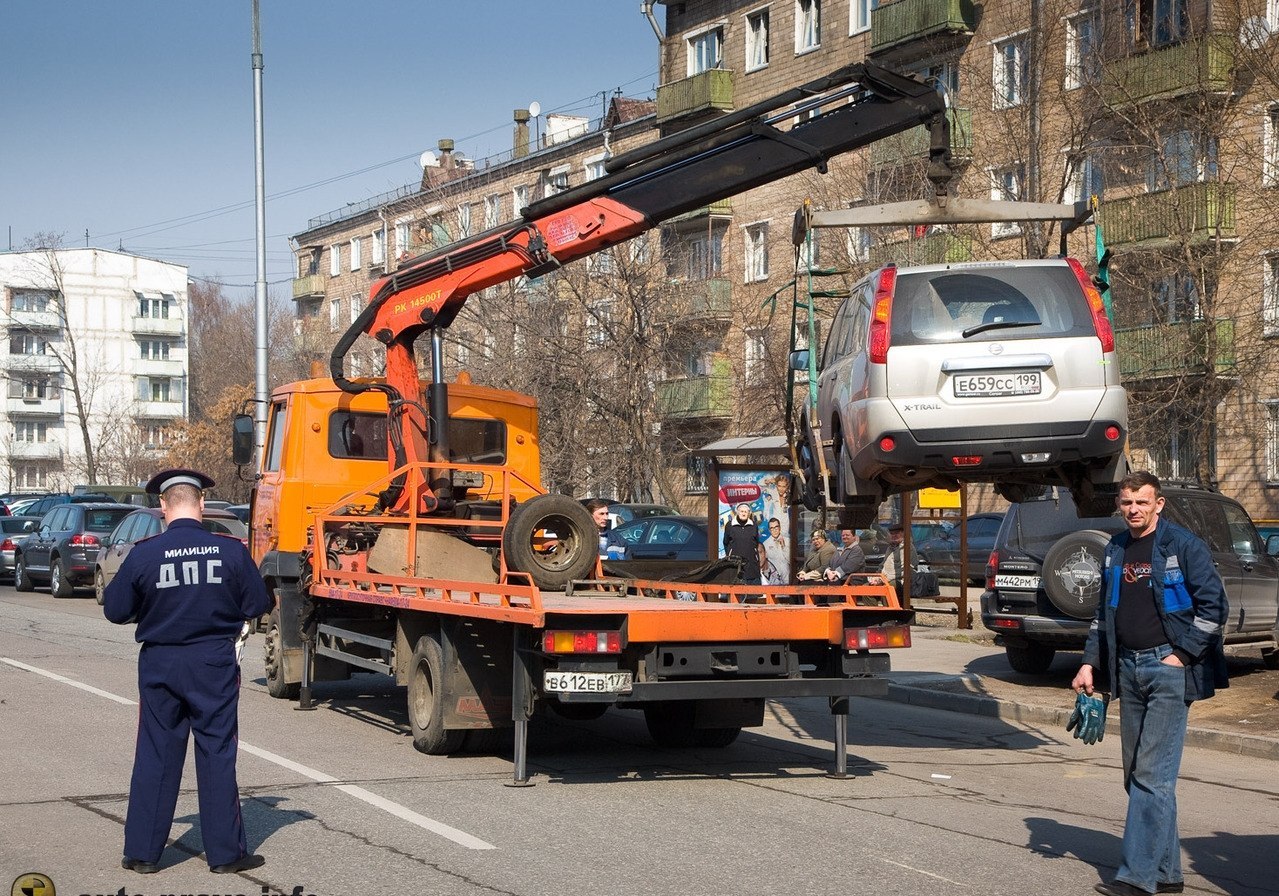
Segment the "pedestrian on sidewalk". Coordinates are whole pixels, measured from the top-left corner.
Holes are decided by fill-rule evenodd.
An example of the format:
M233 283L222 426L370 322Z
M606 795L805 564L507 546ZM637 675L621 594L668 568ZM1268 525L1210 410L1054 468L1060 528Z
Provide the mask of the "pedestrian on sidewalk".
M1126 476L1120 483L1118 506L1128 529L1112 537L1105 551L1100 597L1080 668L1071 688L1089 695L1109 689L1121 700L1120 724L1124 781L1128 802L1119 868L1113 881L1095 884L1095 890L1107 896L1139 896L1151 893L1181 893L1184 888L1175 793L1191 701L1207 698L1228 685L1221 631L1228 615L1227 597L1207 546L1197 535L1162 518L1164 502L1157 477L1142 470Z
M748 503L740 503L736 506L734 515L725 526L722 541L726 556L740 558L742 562L739 578L741 583L749 585L761 585L761 566L759 554L760 534L758 526Z
M261 866L265 859L247 850L236 776L240 679L238 643L247 623L271 609L271 601L256 565L239 539L213 534L202 527L203 491L215 484L208 476L193 470L171 469L155 475L145 489L158 497L167 530L135 545L104 592L105 618L117 624L136 623L135 639L142 645L138 656L139 716L135 756L124 833L122 868L144 874L155 873L172 826L190 734L194 734L201 838L210 869L213 873L236 873Z

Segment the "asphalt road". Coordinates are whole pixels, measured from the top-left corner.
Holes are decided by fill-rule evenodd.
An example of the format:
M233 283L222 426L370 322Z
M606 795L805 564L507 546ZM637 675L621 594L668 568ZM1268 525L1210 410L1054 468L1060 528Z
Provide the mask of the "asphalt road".
M377 675L317 687L320 709L301 713L265 694L259 635L246 652L241 713L240 779L249 844L268 858L265 867L239 875L211 876L202 855L191 760L161 873L144 878L118 868L136 716L135 646L130 629L107 624L89 594L61 602L44 593L18 595L3 585L0 598L0 872L10 882L31 871L49 876L62 894L308 894L342 896L366 893L501 894L997 894L1087 893L1115 870L1124 807L1116 738L1087 748L1062 730L875 700L855 701L849 729L849 778L830 778L833 724L822 700L770 703L765 724L722 750L661 750L651 745L639 715L615 711L592 723L539 720L530 729L531 788L511 788L510 740L496 739L492 751L447 758L422 756L410 746L402 691ZM1279 787L1274 761L1188 749L1179 794L1188 891L1246 895L1279 893L1279 838L1274 820Z

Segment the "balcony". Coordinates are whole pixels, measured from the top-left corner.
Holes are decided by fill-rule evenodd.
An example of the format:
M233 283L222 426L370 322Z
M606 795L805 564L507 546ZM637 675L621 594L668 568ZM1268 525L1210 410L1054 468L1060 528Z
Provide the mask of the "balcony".
M973 0L898 0L873 8L871 15L871 54L880 54L916 41L947 36L970 36L976 28L978 15Z
M877 167L900 165L910 161L926 161L930 146L930 134L927 127L920 126L871 144L871 162ZM947 112L950 123L950 142L952 158L956 160L971 160L973 143L972 110L964 108L952 108Z
M1228 92L1232 87L1231 71L1234 64L1231 39L1228 35L1214 34L1175 45L1161 48L1106 63L1102 73L1102 95L1105 102L1112 107L1124 107L1161 99L1166 100L1188 95Z
M672 284L676 295L675 301L676 317L684 323L690 318L721 320L730 316L732 309L732 281L722 278L682 281Z
M54 354L11 354L8 359L7 366L9 370L19 374L28 373L53 373L62 371L62 364Z
M1235 208L1236 185L1232 184L1194 183L1183 186L1114 200L1104 200L1099 208L1098 219L1106 244L1117 251L1167 248L1177 245L1202 243L1213 239L1232 240L1236 238Z
M1233 319L1219 319L1212 321L1200 320L1148 325L1134 328L1115 329L1116 345L1122 379L1127 382L1191 375L1203 376L1211 372L1218 375L1232 375L1236 365L1234 326Z
M172 359L137 359L134 363L134 375L164 378L178 378L185 377L187 373L185 361Z
M322 274L311 274L306 276L294 278L293 283L293 300L299 300L317 298L323 298L328 277Z
M691 117L704 117L711 113L729 112L734 110L734 72L723 69L710 69L687 78L658 86L656 96L658 126L663 127Z
M30 398L8 397L6 409L9 415L14 416L28 417L33 416L60 417L63 412L62 397L52 398Z
M669 223L675 225L685 222L695 220L704 221L708 217L731 217L733 210L731 199L722 199L670 219Z
M138 334L177 336L183 336L185 331L183 319L176 317L163 318L135 316L132 321L132 332Z
M875 245L870 248L869 262L876 267L892 262L901 265L920 265L970 262L975 258L972 237L948 233L933 233L920 238L910 239Z
M153 420L169 420L182 417L184 412L183 403L179 400L157 401L138 399L132 410L132 416L140 418L145 418Z
M720 376L701 376L669 381L657 384L657 401L659 413L668 418L725 418L731 416L731 378Z
M38 460L47 461L61 461L63 457L63 449L57 442L37 442L15 441L9 445L10 461Z
M33 331L58 330L63 326L58 313L54 310L36 311L15 311L9 313L10 329Z

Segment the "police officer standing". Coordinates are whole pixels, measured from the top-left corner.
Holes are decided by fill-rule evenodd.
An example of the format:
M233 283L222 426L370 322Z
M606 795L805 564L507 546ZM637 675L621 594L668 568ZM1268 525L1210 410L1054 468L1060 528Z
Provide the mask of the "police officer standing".
M201 834L211 872L232 873L262 866L264 858L247 851L236 777L240 677L236 642L244 623L268 611L272 603L251 556L238 539L208 532L202 527L203 491L215 484L208 476L193 470L173 469L156 474L145 487L149 494L158 494L167 530L136 545L104 592L104 613L116 624L137 623L136 640L141 643L138 666L140 704L138 736L129 797L122 867L143 874L156 873L173 821L190 732L194 734Z

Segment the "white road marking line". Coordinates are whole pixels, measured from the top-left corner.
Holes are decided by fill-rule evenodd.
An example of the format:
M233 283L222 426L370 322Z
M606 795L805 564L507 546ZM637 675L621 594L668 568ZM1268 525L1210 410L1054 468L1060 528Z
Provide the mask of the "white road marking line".
M356 785L340 783L340 779L253 745L239 741L240 750L285 768L319 783L334 785L335 788L399 818L469 849L483 850L496 849L494 845L442 822L431 819ZM122 697L53 672L35 667L7 657L0 657L0 661L15 668L43 676L127 706L137 706L137 701Z

